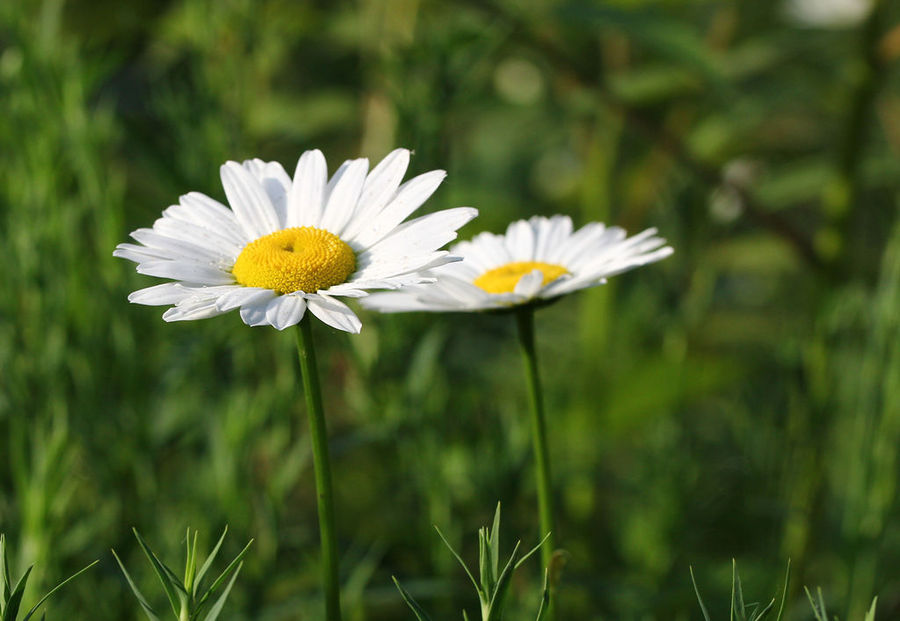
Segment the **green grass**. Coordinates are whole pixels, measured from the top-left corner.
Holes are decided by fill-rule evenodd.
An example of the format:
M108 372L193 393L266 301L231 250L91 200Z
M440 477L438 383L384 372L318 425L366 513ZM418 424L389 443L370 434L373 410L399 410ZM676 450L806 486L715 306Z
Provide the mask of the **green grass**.
M21 571L33 564L26 609L59 580L101 555L101 563L45 603L48 618L139 619L141 614L108 549L115 548L128 568L143 564L132 526L154 543L161 558L176 558L187 527L208 535L230 527L222 557L235 558L243 541L255 539L221 619L314 619L321 609L313 474L290 336L242 325L236 314L188 324L164 324L160 309L128 305L127 292L157 282L110 255L114 247L189 190L224 199L216 173L222 161L257 156L293 165L304 148L322 147L331 163L362 155L378 160L396 145L415 149L411 172L445 167L450 176L426 209L473 205L482 211L462 237L535 214L569 213L578 225L600 219L637 231L655 225L677 251L673 257L542 310L537 319L560 536L570 553L560 592L560 619L699 619L687 567L701 572L710 609L727 610L732 556L755 591L777 590L784 558L795 567L788 599L805 619L803 585L822 585L840 619L863 619L876 593L883 618L891 618L900 595L893 560L900 552L896 450L900 436L900 232L898 214L900 84L885 34L900 21L900 7L885 0L867 25L830 31L800 28L785 19L777 2L430 2L406 0L317 3L184 0L156 3L14 1L0 3L0 521ZM436 620L476 604L431 526L436 524L465 559L477 553L467 536L501 499L507 532L538 540L526 402L512 325L494 316L363 315L363 334L352 338L316 324L335 483L347 621L407 618L409 612L389 579L396 574ZM522 567L507 618L533 617L542 575L531 565ZM132 572L143 593L154 593L151 572Z

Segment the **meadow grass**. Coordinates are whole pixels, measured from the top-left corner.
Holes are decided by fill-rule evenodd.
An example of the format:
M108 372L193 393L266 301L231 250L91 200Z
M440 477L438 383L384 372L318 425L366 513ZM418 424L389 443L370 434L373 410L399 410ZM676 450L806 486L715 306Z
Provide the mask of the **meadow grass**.
M893 559L900 553L896 450L900 436L900 227L898 220L900 97L896 37L900 6L883 0L865 24L833 30L802 28L785 18L779 2L440 2L363 0L351 4L185 0L163 3L16 1L0 3L0 530L6 532L19 573L34 563L27 603L102 554L102 562L44 604L50 619L137 619L141 613L108 550L113 547L129 569L144 562L131 527L175 559L188 526L209 537L229 526L222 557L235 558L245 540L256 539L221 618L266 621L315 618L321 608L312 463L290 338L244 326L234 314L200 322L164 324L158 309L128 305L127 292L156 282L110 256L115 245L190 189L223 199L216 171L224 160L260 156L292 167L302 149L320 147L334 160L364 155L377 160L397 145L415 149L410 173L445 167L450 174L428 209L476 205L482 216L462 231L462 238L535 214L569 213L578 224L600 219L636 231L656 225L677 251L671 259L545 309L537 318L559 534L569 556L560 591L561 619L683 620L700 618L687 567L699 571L709 609L727 610L733 556L754 591L776 592L786 557L795 567L788 598L798 619L809 618L802 586L822 585L840 619L863 619L877 593L880 618L894 618L900 597ZM346 620L405 619L410 614L389 578L394 574L435 619L453 618L476 601L432 527L435 523L465 559L477 555L468 535L501 499L507 532L539 541L525 392L513 327L483 316L363 315L364 331L352 339L318 324L319 358L335 474ZM508 618L533 618L543 574L527 564L514 583ZM154 593L151 572L132 572L143 593Z

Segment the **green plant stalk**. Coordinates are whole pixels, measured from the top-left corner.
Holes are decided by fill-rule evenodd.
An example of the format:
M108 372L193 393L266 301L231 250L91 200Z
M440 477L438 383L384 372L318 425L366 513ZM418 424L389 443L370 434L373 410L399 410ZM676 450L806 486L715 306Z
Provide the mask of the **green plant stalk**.
M525 306L515 311L520 346L530 398L532 437L535 462L540 532L540 537L549 536L541 549L541 558L543 567L550 570L551 607L549 611L549 619L555 619L555 582L551 565L555 544L555 526L552 493L550 464L542 390L539 373L534 334L534 306Z
M321 546L326 621L341 621L337 546L335 534L333 494L326 428L309 312L300 322L297 333L297 342L300 365L309 422L317 493L317 500Z

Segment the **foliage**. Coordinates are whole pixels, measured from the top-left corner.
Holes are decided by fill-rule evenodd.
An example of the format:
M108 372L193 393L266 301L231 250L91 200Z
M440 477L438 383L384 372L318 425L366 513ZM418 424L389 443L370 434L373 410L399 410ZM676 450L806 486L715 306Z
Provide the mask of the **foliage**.
M331 161L361 156L379 159L396 145L415 149L411 173L445 167L449 175L428 208L474 205L483 214L460 234L463 239L533 214L568 213L578 225L601 219L635 232L654 225L677 251L668 260L542 310L535 325L545 379L559 542L572 556L560 589L561 619L689 620L697 607L682 567L723 567L737 556L747 584L777 584L777 558L794 559L787 605L803 600L802 584L822 584L841 619L862 619L876 592L886 619L900 595L894 560L900 553L897 451L900 441L900 258L900 72L896 71L900 3L882 0L868 21L828 29L789 19L784 0L467 1L375 0L341 3L258 0L116 2L109 0L0 1L0 521L20 570L34 563L28 590L53 586L49 578L75 573L98 550L115 548L129 568L144 554L128 532L132 525L161 548L188 525L256 540L229 601L231 618L265 621L311 618L319 608L315 492L289 337L246 327L233 315L186 324L164 324L157 309L128 305L127 292L156 282L111 257L112 248L188 190L224 199L216 171L224 160L259 156L292 167L302 149L320 147ZM405 585L434 616L456 614L463 581L429 525L437 523L453 543L499 498L514 532L535 532L525 392L511 328L492 316L364 316L361 336L318 339L336 481L352 481L335 498L346 616L354 621L384 621L407 613L389 576L447 576ZM54 613L76 620L89 600L95 619L137 619L141 615L116 572L94 571L53 595ZM525 565L510 586L509 618L542 577ZM730 572L712 573L709 605L725 611ZM233 558L240 550L230 537L220 553ZM133 576L145 594L155 577ZM459 554L474 558L474 542L464 541Z
M444 543L462 567L475 588L479 598L482 621L501 621L513 573L518 568L543 545L549 535L543 541L530 551L519 558L518 553L521 542L517 542L508 560L503 564L500 552L500 503L497 504L492 526L480 528L478 534L479 566L478 581L465 562L436 526L436 530ZM429 617L409 593L402 587L397 579L393 579L404 600L414 613L419 621L430 621ZM549 567L546 571L536 621L543 621L550 603ZM463 619L468 620L467 613L463 610Z
M176 619L180 621L198 621L202 612L209 608L202 621L215 621L221 612L235 582L243 564L242 560L252 543L252 539L243 549L213 581L207 589L202 589L201 584L217 555L227 534L227 528L222 534L217 543L201 566L199 563L197 544L198 532L188 529L185 539L186 555L184 576L181 580L168 566L164 565L135 529L134 534L163 588ZM139 604L150 621L159 621L159 617L138 588L118 556L113 549L113 554ZM218 590L223 587L214 602L211 598Z
M13 580L10 570L8 551L5 535L0 532L0 621L17 621L25 591L33 566L27 568L17 581ZM38 610L50 596L67 583L97 563L99 561L95 561L55 586L42 597L24 616L21 621L29 621Z

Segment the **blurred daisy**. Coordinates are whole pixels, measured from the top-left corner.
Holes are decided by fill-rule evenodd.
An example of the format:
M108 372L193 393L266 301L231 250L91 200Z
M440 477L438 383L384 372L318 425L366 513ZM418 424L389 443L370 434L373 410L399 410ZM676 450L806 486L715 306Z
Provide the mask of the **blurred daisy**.
M857 24L867 17L873 6L873 0L787 0L783 9L787 16L800 25L810 27L832 28L849 27Z
M443 266L430 272L436 279L436 283L404 288L400 291L373 294L361 302L364 306L384 312L429 311L474 311L509 308L555 298L585 288L605 283L609 277L667 257L674 251L651 229L629 238L620 227L607 227L601 223L589 223L574 233L571 218L559 215L549 218L539 216L509 224L505 235L483 232L470 241L460 242L451 247L450 253L463 257L463 261Z
M341 330L358 334L362 322L338 297L364 297L370 289L389 289L431 281L419 272L459 259L438 249L457 237L456 230L477 215L476 209L465 207L445 210L403 222L435 192L447 173L435 169L399 185L409 164L409 150L396 149L369 172L367 159L346 160L328 181L325 157L316 149L301 155L292 180L278 162L264 162L258 159L223 164L220 177L231 209L209 197L192 191L163 212L152 228L141 228L130 234L137 244L119 243L113 255L136 262L138 273L174 280L131 293L129 301L147 305L174 305L162 315L166 321L204 319L239 308L242 321L251 326L270 325L280 330L300 322L307 309L324 323Z

